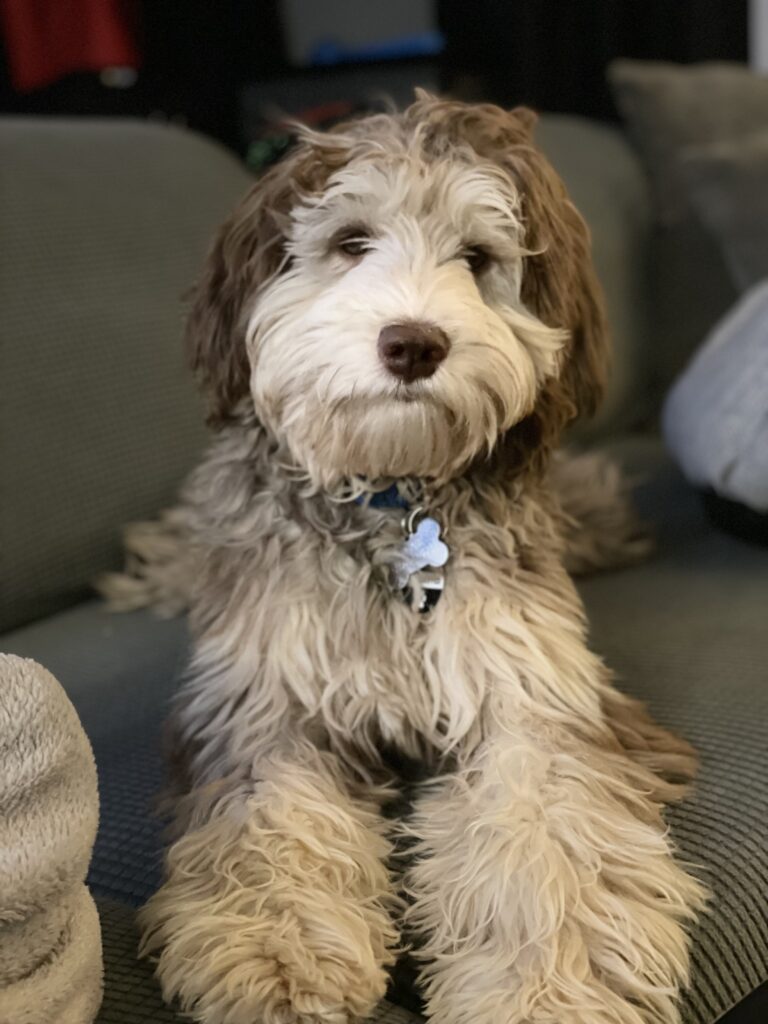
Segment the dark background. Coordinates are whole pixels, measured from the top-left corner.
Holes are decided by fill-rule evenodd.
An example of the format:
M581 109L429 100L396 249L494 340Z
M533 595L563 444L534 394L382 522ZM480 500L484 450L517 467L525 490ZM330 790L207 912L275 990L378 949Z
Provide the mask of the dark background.
M351 61L323 68L292 58L291 28L285 5L277 0L99 0L113 9L131 33L139 59L135 83L121 89L105 85L99 72L73 70L43 87L22 91L13 86L8 20L0 17L0 113L128 115L178 121L211 135L243 154L263 130L264 110L272 105L319 120L345 103L356 104L372 92L388 92L401 100L419 82L472 99L489 99L509 106L522 101L540 110L574 113L607 119L616 117L605 83L605 66L616 56L686 62L716 59L745 60L747 56L747 0L433 0L419 7L443 38L442 52L383 61ZM360 0L352 5L328 2L324 37L332 40L349 32L351 16L363 22L372 15L374 0ZM33 6L42 20L53 3L70 7L74 32L83 0L0 0L0 14L19 1ZM302 0L293 0L293 11L301 10ZM304 0L309 16L315 0Z

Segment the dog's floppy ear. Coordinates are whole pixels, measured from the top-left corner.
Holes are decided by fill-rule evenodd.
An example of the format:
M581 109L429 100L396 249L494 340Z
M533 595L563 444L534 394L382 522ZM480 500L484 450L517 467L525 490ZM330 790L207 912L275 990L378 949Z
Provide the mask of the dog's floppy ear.
M561 401L572 408L562 410L564 422L578 415L591 416L598 407L605 387L610 349L602 292L592 262L590 233L584 221L570 200L564 185L547 160L531 141L528 145L514 146L506 158L521 189L526 232L525 244L531 255L525 257L521 296L525 305L549 326L568 328L571 341L556 388ZM525 112L518 109L508 115L511 121L519 120L528 133L532 127Z
M509 173L521 195L525 232L524 245L531 255L525 256L521 297L530 311L549 326L569 329L571 338L559 381L552 383L546 399L550 413L564 423L580 414L590 415L596 409L603 392L607 368L609 345L601 291L592 266L589 231L567 195L566 188L532 138L538 115L523 106L507 111L490 104L471 104L437 99L422 91L411 109L413 118L426 125L426 142L448 138L453 145L471 147L481 158L491 160Z
M293 192L291 178L284 167L275 166L248 192L228 219L218 230L207 256L203 271L192 291L192 304L187 322L185 341L190 363L208 398L210 419L215 422L225 420L235 405L249 391L249 367L245 346L246 306L256 295L260 286L277 272L284 257L284 234L279 221L281 214L287 216Z
M247 321L261 288L287 265L286 238L291 210L302 197L322 188L331 171L344 162L338 151L311 143L303 137L291 151L253 186L215 236L200 277L192 291L192 303L186 326L185 342L190 363L208 398L210 423L226 422L239 401L249 393L250 372L245 343Z

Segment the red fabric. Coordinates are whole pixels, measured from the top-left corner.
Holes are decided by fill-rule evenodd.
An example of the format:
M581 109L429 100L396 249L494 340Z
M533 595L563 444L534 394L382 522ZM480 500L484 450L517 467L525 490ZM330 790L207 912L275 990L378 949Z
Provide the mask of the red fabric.
M138 68L140 61L132 27L125 4L120 0L0 0L0 13L12 84L17 91L28 92L50 84L67 74L79 71L98 71L111 66L124 66Z

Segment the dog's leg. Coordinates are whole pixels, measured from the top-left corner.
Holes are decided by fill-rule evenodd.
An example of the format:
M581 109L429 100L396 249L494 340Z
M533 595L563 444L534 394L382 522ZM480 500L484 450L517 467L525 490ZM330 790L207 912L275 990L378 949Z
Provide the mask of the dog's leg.
M528 718L521 712L514 723L500 726L457 774L436 782L417 803L412 826L418 838L408 885L414 901L407 915L423 940L423 983L430 1019L445 1024L671 1024L679 1020L675 994L688 977L688 948L684 924L702 904L702 888L675 863L658 804L647 795L653 791L651 772L616 750L589 743L551 718Z
M144 933L141 952L159 954L157 971L166 999L177 998L183 1009L205 1024L342 1024L367 1016L386 991L386 971L398 939L389 911L395 902L385 862L390 850L376 801L351 796L336 759L308 748L304 754L271 759L263 765L258 781L226 784L193 795L193 816L187 832L171 846L167 856L166 881L140 914Z

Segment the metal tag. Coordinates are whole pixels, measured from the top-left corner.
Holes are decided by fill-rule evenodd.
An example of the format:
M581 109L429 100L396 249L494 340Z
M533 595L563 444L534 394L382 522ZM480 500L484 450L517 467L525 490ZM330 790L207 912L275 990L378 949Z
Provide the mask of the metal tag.
M440 523L434 517L422 515L422 508L416 508L402 521L407 536L392 571L393 585L398 589L411 591L419 611L429 610L439 598L444 586L443 574L439 571L449 560L449 549L442 539ZM432 570L418 579L414 578L424 570Z

